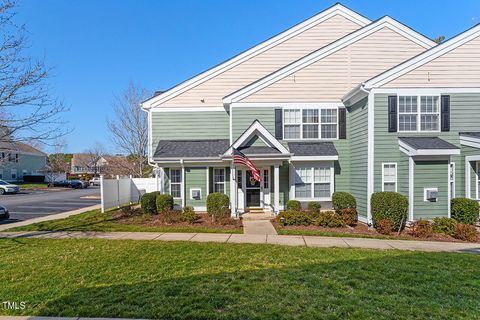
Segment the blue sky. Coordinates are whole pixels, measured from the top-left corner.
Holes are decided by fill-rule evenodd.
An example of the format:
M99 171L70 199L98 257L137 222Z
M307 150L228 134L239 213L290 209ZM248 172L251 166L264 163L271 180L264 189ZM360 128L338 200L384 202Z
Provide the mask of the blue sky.
M66 139L69 152L80 152L97 142L103 143L111 152L115 151L109 141L106 121L111 114L112 95L123 92L131 80L152 91L166 89L276 34L334 4L334 1L312 0L239 0L235 1L217 0L187 1L115 0L22 0L19 4L18 22L25 23L30 33L30 54L35 57L44 58L48 66L54 67L53 76L50 80L53 94L61 98L72 109L65 117L73 131ZM429 37L444 35L448 38L480 22L480 0L435 1L375 1L350 0L341 3L373 20L389 15Z

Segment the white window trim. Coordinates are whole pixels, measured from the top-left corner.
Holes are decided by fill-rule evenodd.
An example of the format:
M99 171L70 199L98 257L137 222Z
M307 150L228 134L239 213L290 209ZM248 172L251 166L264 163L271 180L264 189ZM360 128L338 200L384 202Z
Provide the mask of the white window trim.
M169 190L171 195L172 193L172 184L179 185L180 185L181 191L181 196L179 197L174 197L174 199L182 199L183 191L182 192L183 187L183 183L182 168L170 168L169 171ZM172 170L179 170L180 172L181 182L172 182Z
M201 200L202 198L202 189L200 188L190 188L190 200ZM194 199L193 196L193 191L199 191L200 193L200 199Z
M476 173L477 179L475 179L475 195L477 200L480 199L479 195L480 189L478 189L478 183L480 179L480 175L478 171L479 168L480 170L480 161L475 162L477 163L477 171Z
M394 183L395 185L395 192L397 192L398 171L398 167L396 162L389 162L385 163L382 163L382 192L386 191L385 190L384 187L385 183ZM395 180L393 181L385 181L385 177L384 170L386 165L394 165L395 167Z
M314 197L314 186L315 182L314 173L314 168L319 167L318 163L303 164L295 166L296 165L290 166L290 178L291 184L290 186L291 198L296 200L303 201L332 201L332 196L335 191L335 183L334 179L335 175L334 168L334 162L329 162L328 165L330 169L330 197ZM308 168L312 170L311 193L311 197L307 198L303 197L296 197L296 189L295 176L297 168ZM323 163L319 164L322 165Z
M450 162L449 165L448 180L450 191L449 196L450 194L450 199L452 199L456 197L456 171L456 167L455 162ZM453 179L450 178L450 174L452 174L453 178ZM452 186L449 185L452 183Z
M314 106L306 104L307 105L286 105L282 107L282 134L283 140L288 141L319 141L332 141L339 140L339 112L338 110L345 106L334 104L316 105ZM303 138L303 109L314 109L318 110L318 130L319 138ZM337 110L337 119L336 123L323 123L326 125L336 124L336 138L322 138L321 135L322 122L321 121L321 113L322 109L333 109ZM300 138L294 139L289 139L285 138L285 125L298 125L300 128ZM285 110L300 110L300 123L288 123L284 121L284 116ZM313 123L304 123L308 125Z
M436 94L401 94L397 96L397 131L400 133L436 133L441 132L441 96ZM400 96L407 96L416 97L417 101L417 113L410 112L404 113L400 113ZM421 130L421 115L423 114L427 115L427 114L431 115L438 114L438 130ZM438 112L436 113L427 112L423 113L421 111L421 97L430 97L432 96L436 96L438 105ZM417 127L416 130L400 130L400 114L405 115L416 115L417 120L416 123Z
M222 192L225 194L227 194L226 185L226 169L222 167L223 168L213 168L213 192L217 192L214 190L216 190L215 185L219 184L223 184L224 187L223 188L224 191ZM223 174L224 180L220 182L215 181L215 170L222 170L223 172Z
M437 192L437 201L435 202L438 202L438 187L425 187L424 190L424 202L429 202L427 198L427 191L432 190Z

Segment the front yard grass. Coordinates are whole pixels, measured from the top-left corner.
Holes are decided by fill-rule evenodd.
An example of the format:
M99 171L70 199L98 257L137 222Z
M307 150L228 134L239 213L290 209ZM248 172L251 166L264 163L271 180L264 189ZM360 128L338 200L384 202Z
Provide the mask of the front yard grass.
M63 219L41 222L30 225L10 229L6 231L87 231L110 232L178 232L193 233L197 232L208 233L241 233L244 231L240 228L234 229L229 229L210 227L206 227L193 224L194 225L170 226L151 226L142 224L147 217L143 215L132 217L128 219L123 219L115 216L116 210L114 210L103 213L98 209L90 211Z
M480 288L479 257L472 254L426 253L390 250L332 249L306 248L264 245L85 239L79 240L25 239L0 239L0 295L4 301L26 301L26 310L12 310L0 309L0 313L6 315L21 315L148 318L167 319L413 319L480 319Z
M18 184L21 189L43 189L48 188L48 183L20 183Z

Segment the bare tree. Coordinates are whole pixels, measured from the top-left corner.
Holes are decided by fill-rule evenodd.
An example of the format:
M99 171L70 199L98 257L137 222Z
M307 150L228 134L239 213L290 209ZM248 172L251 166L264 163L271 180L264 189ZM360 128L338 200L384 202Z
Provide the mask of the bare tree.
M71 155L64 152L66 148L66 143L64 139L59 139L55 144L54 153L50 154L47 159L47 163L45 167L45 174L47 181L52 182L57 178L59 174L65 173L69 171L70 165Z
M44 143L55 140L66 133L62 128L63 121L61 117L64 112L68 110L63 104L56 99L51 97L47 82L50 71L42 61L37 61L26 55L25 50L28 46L25 26L16 24L14 20L16 15L16 0L2 0L0 4L0 136L0 142L21 141L40 141Z
M118 151L128 156L129 160L135 167L133 175L140 177L145 175L148 168L147 157L148 133L147 114L141 110L140 103L146 99L149 95L146 90L139 87L132 83L130 83L127 89L120 95L114 97L113 106L115 118L108 121L108 126L112 142Z
M104 155L106 154L104 145L98 142L96 142L93 146L86 150L84 154L84 162L82 165L92 170L94 174L94 176L96 176L101 173L102 173L102 168L105 164L102 160Z

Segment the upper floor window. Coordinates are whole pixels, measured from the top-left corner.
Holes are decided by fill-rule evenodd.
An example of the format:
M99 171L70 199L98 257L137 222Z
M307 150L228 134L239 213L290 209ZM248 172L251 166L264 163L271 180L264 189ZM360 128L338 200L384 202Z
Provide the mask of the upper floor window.
M284 139L288 140L301 139L335 139L338 137L337 108L307 108L303 109L284 109Z
M406 132L419 131L432 132L439 131L440 125L440 119L439 96L398 96L398 132Z

